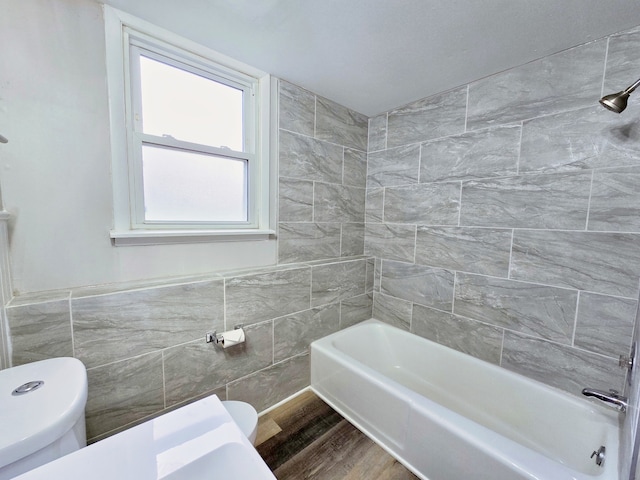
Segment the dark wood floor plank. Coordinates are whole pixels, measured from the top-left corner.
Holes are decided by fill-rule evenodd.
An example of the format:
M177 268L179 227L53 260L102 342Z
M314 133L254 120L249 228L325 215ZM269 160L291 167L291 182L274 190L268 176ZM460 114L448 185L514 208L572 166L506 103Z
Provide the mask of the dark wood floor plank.
M341 420L338 424L280 467L273 472L279 480L308 479L320 480L337 479L343 479L353 468L362 452L371 446L369 439L351 425L345 420Z
M266 439L256 448L279 480L418 480L413 474L310 391L302 394L260 418L257 436Z
M287 407L271 416L270 419L275 421L282 430L258 446L258 451L271 470L274 470L294 456L342 420L341 416L313 394L302 402L297 402L294 408ZM288 409L288 415L281 414Z

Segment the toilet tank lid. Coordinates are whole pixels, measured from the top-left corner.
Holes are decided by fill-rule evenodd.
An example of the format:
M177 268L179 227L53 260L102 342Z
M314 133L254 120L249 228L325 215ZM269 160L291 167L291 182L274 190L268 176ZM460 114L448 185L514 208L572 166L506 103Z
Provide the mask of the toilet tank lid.
M68 357L59 357L17 366L0 371L0 423L2 430L0 437L0 468L33 453L58 439L71 429L80 416L83 416L87 398L87 377L85 365L77 359ZM14 395L14 390L22 385L41 380L43 385L26 393Z

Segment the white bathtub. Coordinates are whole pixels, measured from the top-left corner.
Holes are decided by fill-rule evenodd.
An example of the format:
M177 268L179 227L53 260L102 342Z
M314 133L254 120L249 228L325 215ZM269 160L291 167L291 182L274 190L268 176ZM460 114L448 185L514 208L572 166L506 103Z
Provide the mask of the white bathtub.
M315 393L423 480L510 480L521 479L556 480L618 480L619 422L616 412L562 392L540 383L375 320L369 320L316 341L311 344L311 387ZM601 467L589 456L601 446L606 446L606 458Z

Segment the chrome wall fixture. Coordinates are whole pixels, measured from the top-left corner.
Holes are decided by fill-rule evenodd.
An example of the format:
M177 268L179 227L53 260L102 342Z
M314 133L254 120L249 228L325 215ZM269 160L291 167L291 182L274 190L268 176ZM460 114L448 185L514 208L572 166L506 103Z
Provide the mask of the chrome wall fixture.
M617 113L621 113L627 106L627 102L630 95L640 84L640 78L634 83L628 87L624 90L616 93L607 95L603 97L599 100L600 104L609 110Z
M0 136L0 143L8 143L8 139L5 137L1 135Z

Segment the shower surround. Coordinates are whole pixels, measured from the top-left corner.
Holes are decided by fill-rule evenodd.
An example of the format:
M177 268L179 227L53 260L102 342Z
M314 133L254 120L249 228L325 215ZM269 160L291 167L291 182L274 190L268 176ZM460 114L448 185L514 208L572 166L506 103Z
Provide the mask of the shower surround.
M577 395L584 386L624 391L625 372L618 367L618 355L630 352L640 272L640 125L637 98L620 117L597 104L602 91L617 91L638 75L640 28L598 40L393 110L370 119L369 130L365 254L377 258L373 316L410 331Z

